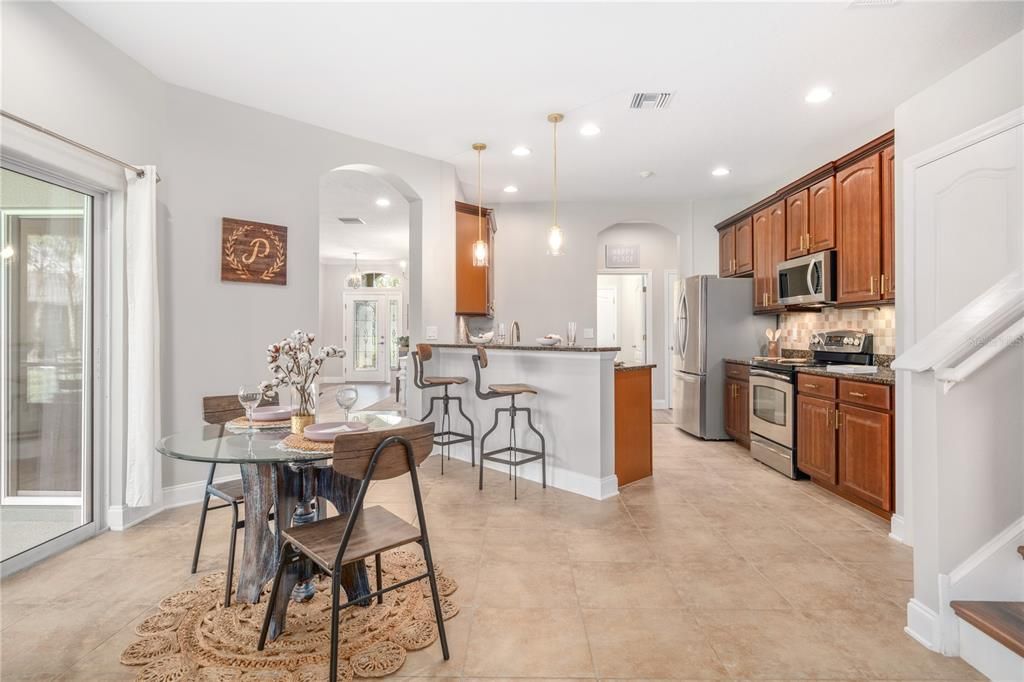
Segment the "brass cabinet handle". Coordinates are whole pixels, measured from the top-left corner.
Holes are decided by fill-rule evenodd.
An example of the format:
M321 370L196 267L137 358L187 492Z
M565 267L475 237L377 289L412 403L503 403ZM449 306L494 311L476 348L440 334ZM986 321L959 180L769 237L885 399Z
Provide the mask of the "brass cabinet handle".
M841 425L840 414L837 409L834 414L835 414L834 425L835 430L840 430Z
M850 395L854 397L861 398L866 398L867 396L866 394L854 391L850 391L849 394Z
M869 277L869 287L870 287L869 291L870 295L875 293L875 284L874 286L875 279L874 275L873 275Z
M813 389L819 388L817 384L809 383L805 383L805 387Z
M880 292L883 296L886 292L886 277L883 273L880 277Z

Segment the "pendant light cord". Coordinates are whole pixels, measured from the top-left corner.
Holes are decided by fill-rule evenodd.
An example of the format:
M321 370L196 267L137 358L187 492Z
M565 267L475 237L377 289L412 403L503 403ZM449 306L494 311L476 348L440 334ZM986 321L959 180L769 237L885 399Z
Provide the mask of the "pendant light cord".
M482 238L482 150L477 148L478 164L478 242L483 241Z
M557 129L558 121L553 121L553 223L553 227L558 225L557 213L558 205L558 166Z

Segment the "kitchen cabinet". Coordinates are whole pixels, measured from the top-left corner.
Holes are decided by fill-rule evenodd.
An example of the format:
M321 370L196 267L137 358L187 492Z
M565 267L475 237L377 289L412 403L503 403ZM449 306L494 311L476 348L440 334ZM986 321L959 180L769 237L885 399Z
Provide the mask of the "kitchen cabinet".
M882 152L882 162L881 190L882 212L881 227L882 231L881 244L881 274L880 289L883 300L891 301L895 299L895 289L896 285L895 274L894 191L895 173L894 146L888 146Z
M754 268L753 239L753 231L752 218L747 217L736 224L734 228L735 252L735 274L738 275L750 274Z
M881 154L875 153L837 172L836 181L838 232L838 283L837 302L841 304L880 301L881 247Z
M812 253L836 248L835 223L836 177L830 176L812 185L809 189L809 210L808 233L805 241L807 253Z
M744 447L750 448L749 413L749 370L747 366L734 363L726 363L726 374L724 398L724 405L725 411L724 426L726 433Z
M834 401L800 394L797 398L797 417L798 431L797 435L798 469L812 478L836 485L836 436L833 420L835 405Z
M478 237L478 206L456 201L456 242L455 249L456 314L470 316L493 316L493 275L492 268L495 256L493 246L493 209L483 208L483 239L488 243L489 265L485 267L474 266L472 260L472 248Z
M892 512L892 416L888 413L840 403L837 415L839 439L838 484L841 489L866 501L888 512Z
M732 277L735 273L735 226L731 225L719 231L719 277Z
M754 253L754 296L754 312L777 312L783 308L778 303L778 295L776 277L776 265L786 259L786 240L787 236L786 213L786 202L781 200L754 214L753 219Z
M800 372L797 379L797 467L816 483L887 519L895 508L894 491L894 474L893 389L886 385L850 379L838 379Z
M806 255L805 241L809 231L809 190L805 189L786 198L786 258L790 259Z
M653 471L652 367L623 367L615 370L614 377L615 412L615 472L620 486L651 476Z

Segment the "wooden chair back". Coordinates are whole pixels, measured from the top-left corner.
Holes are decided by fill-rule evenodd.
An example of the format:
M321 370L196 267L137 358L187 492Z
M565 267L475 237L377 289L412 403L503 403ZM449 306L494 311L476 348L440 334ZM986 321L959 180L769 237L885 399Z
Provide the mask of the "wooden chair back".
M209 424L224 424L234 419L245 415L245 411L239 402L237 395L224 395L220 396L203 396L203 420ZM266 397L261 401L260 406L275 406L279 404L279 397L275 395L271 397Z
M340 435L335 439L333 465L335 471L349 478L360 480L366 478L369 466L378 447L390 438L396 437L405 439L410 443L415 467L419 465L432 453L435 425L432 421L408 427L378 431L360 432ZM396 440L381 451L372 475L372 480L390 479L411 472L406 450L400 441Z
M431 345L427 344L417 344L416 347L417 352L421 361L424 362L431 360L432 356L432 349Z

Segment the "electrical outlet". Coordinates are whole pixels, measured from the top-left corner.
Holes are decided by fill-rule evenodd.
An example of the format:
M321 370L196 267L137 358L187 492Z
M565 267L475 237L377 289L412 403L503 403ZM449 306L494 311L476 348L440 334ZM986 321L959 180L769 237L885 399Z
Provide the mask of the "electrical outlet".
M438 326L427 326L425 330L425 335L427 340L438 340Z
M583 339L594 339L594 328L584 328L583 333Z

